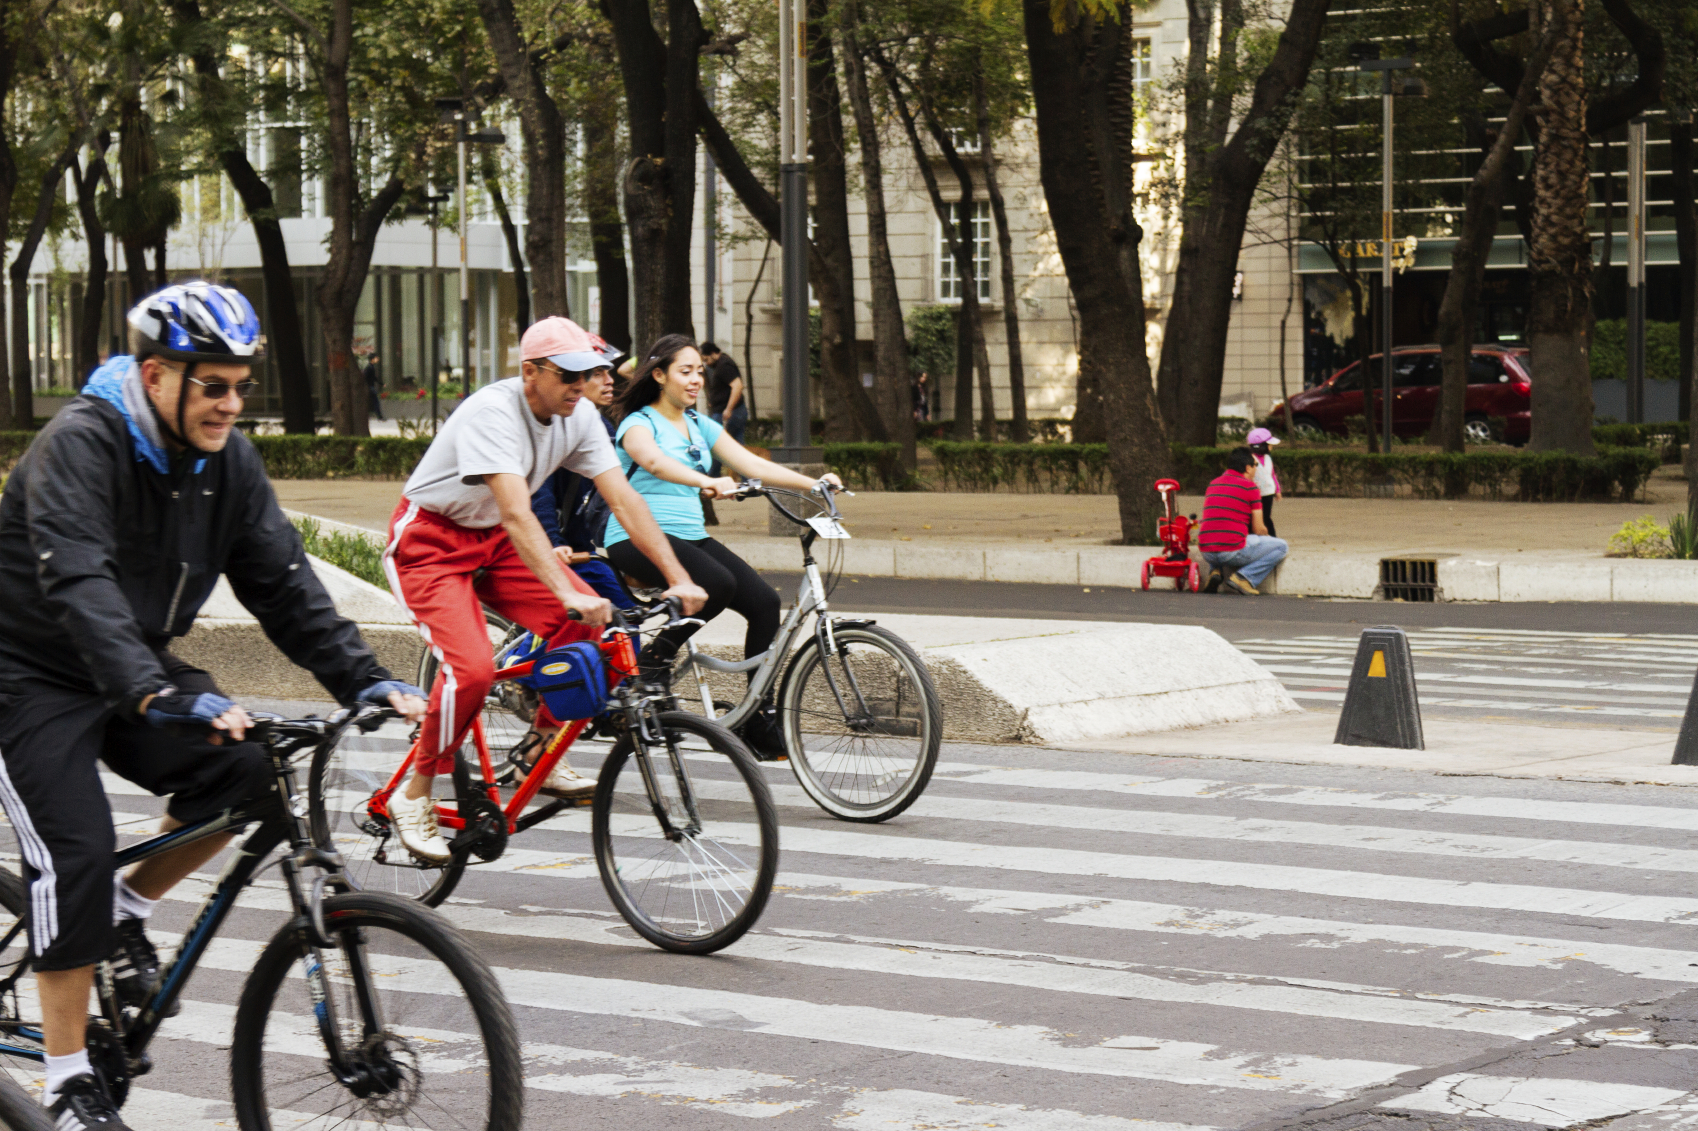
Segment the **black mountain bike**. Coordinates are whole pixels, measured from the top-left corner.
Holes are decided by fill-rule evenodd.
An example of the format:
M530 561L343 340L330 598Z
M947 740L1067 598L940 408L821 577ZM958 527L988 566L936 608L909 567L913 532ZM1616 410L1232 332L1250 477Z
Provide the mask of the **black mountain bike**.
M303 752L333 748L350 726L372 731L395 712L369 707L300 721L257 713L248 737L267 746L276 782L275 793L117 852L114 863L119 869L190 841L256 826L236 849L165 969L155 995L138 1011L121 1006L108 964L96 968L97 1015L90 1018L87 1043L91 1061L119 1105L151 1064L147 1049L244 889L263 871L276 866L292 909L289 920L255 954L237 1007L231 1044L231 1086L237 1120L243 1131L271 1131L273 1111L283 1127L309 1121L327 1126L464 1128L468 1131L518 1131L522 1121L523 1075L513 1017L495 976L463 936L435 912L415 901L355 889L338 854L316 847L309 833L307 799L298 791L291 759ZM24 947L25 886L16 874L0 869L0 904L10 916L0 937L0 1055L39 1062L44 1054L34 995L23 985L30 966ZM18 1088L0 1088L0 1118L19 1131L31 1131L27 1122L11 1123Z

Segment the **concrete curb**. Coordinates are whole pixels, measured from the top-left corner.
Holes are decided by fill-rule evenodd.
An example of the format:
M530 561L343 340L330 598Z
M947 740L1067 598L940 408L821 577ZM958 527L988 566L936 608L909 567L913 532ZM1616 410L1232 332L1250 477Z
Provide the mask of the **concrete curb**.
M1579 553L1472 554L1455 552L1378 554L1304 553L1299 549L1261 586L1265 592L1288 595L1372 599L1377 593L1382 558L1436 560L1439 601L1494 602L1568 601L1698 603L1698 561L1613 559ZM931 545L854 539L844 544L844 572L862 576L1138 587L1141 562L1158 552L1152 547L1093 546L1072 548L1022 548L975 545ZM727 539L725 543L757 569L795 571L800 567L800 552L790 539Z

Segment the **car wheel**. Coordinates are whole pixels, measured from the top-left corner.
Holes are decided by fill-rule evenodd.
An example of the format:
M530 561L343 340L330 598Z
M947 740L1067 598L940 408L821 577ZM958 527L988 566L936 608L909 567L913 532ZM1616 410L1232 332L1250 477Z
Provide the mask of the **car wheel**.
M1496 438L1487 417L1472 415L1466 418L1463 429L1465 442L1482 444L1494 442Z
M1296 437L1304 439L1318 439L1325 435L1325 431L1318 420L1312 416L1300 415L1294 418L1292 424L1292 430Z

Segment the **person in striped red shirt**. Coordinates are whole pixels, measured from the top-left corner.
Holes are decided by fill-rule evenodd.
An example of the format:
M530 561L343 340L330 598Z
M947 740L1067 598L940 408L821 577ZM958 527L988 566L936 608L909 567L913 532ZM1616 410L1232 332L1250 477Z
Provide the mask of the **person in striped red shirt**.
M1207 486L1199 534L1199 549L1210 572L1204 591L1214 593L1224 585L1231 591L1250 596L1261 595L1257 587L1287 555L1289 547L1285 540L1269 536L1262 516L1261 493L1254 479L1255 460L1249 448L1239 447L1227 455L1227 469Z

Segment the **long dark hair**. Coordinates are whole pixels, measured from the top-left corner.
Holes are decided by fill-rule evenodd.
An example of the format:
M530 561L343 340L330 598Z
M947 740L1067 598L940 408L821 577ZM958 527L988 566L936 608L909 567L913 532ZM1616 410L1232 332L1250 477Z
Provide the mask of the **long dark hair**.
M660 386L654 375L656 370L666 370L684 348L698 349L697 343L691 336L683 334L669 334L661 337L646 351L645 359L635 371L623 390L617 396L613 407L616 420L621 420L660 399Z

